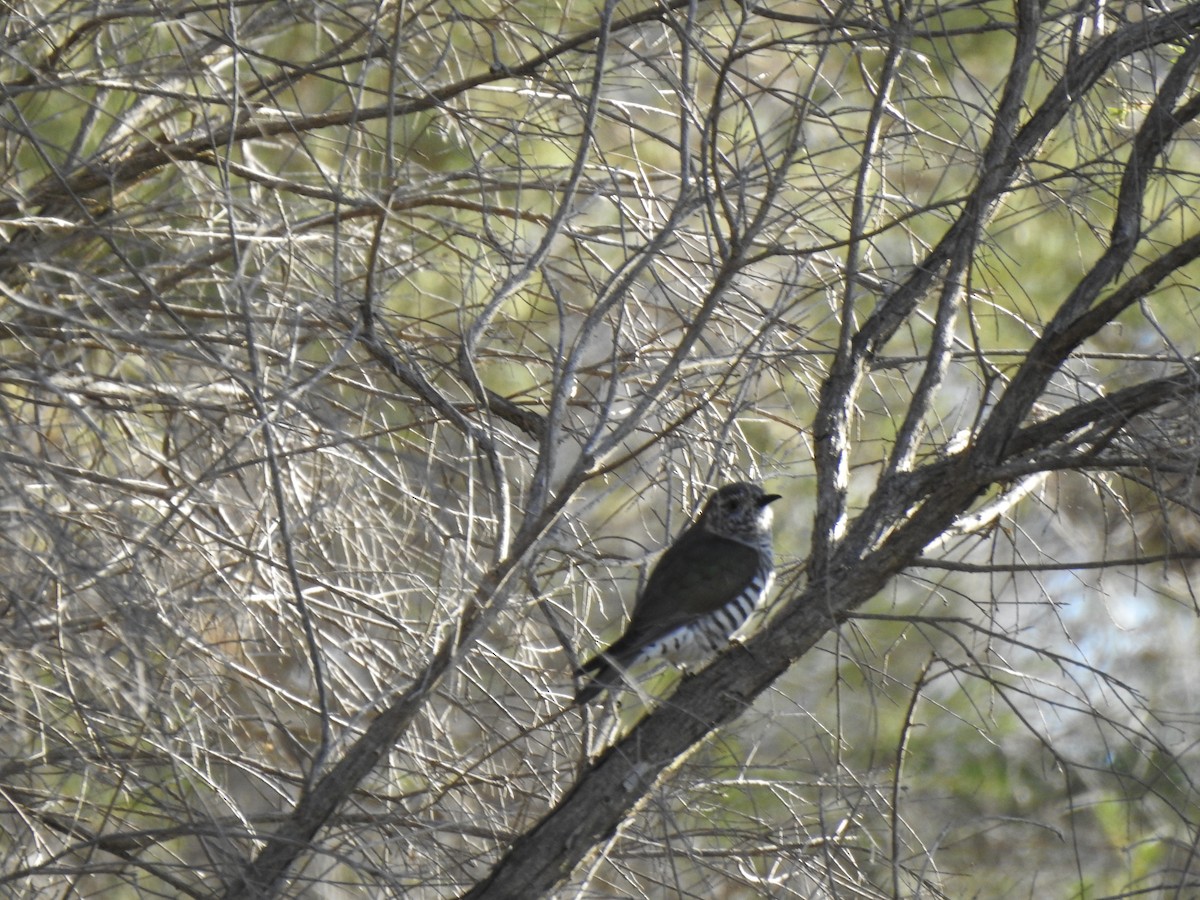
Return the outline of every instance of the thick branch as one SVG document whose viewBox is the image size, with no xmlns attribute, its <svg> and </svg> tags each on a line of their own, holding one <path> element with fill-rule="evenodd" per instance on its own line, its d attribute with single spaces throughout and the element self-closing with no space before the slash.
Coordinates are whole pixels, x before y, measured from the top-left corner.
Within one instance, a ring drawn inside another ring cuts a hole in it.
<svg viewBox="0 0 1200 900">
<path fill-rule="evenodd" d="M 1195 38 L 1184 53 L 1180 55 L 1164 82 L 1136 137 L 1124 170 L 1109 246 L 1056 311 L 981 429 L 976 442 L 979 452 L 997 458 L 1054 373 L 1079 345 L 1178 267 L 1194 258 L 1200 247 L 1200 236 L 1187 240 L 1156 261 L 1107 300 L 1092 309 L 1101 290 L 1118 277 L 1131 258 L 1141 235 L 1142 205 L 1152 170 L 1177 132 L 1200 113 L 1200 96 L 1194 96 L 1177 110 L 1175 104 L 1200 63 L 1200 38 Z"/>
<path fill-rule="evenodd" d="M 329 772 L 318 780 L 312 790 L 305 794 L 280 828 L 268 837 L 262 850 L 225 892 L 227 900 L 275 897 L 279 886 L 298 857 L 307 852 L 315 835 L 333 813 L 403 734 L 422 707 L 425 700 L 447 671 L 452 657 L 453 639 L 447 637 L 421 679 L 379 715 Z"/>
<path fill-rule="evenodd" d="M 896 532 L 894 537 L 861 562 L 835 556 L 827 580 L 812 583 L 788 604 L 771 626 L 758 632 L 744 645 L 731 648 L 697 676 L 685 680 L 669 701 L 650 713 L 629 735 L 603 755 L 543 820 L 514 843 L 487 879 L 465 894 L 463 900 L 527 900 L 549 894 L 599 843 L 612 836 L 665 772 L 708 734 L 740 715 L 756 698 L 851 611 L 867 601 L 916 556 L 974 498 L 977 488 L 963 478 L 938 480 L 941 491 L 927 502 L 917 523 Z"/>
</svg>

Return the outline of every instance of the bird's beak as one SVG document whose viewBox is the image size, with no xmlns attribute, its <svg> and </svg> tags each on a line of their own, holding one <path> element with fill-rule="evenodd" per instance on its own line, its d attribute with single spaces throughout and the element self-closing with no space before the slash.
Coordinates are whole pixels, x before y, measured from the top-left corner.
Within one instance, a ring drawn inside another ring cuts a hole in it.
<svg viewBox="0 0 1200 900">
<path fill-rule="evenodd" d="M 774 494 L 765 494 L 758 501 L 758 505 L 761 507 L 765 507 L 775 501 L 782 498 L 782 495 Z"/>
</svg>

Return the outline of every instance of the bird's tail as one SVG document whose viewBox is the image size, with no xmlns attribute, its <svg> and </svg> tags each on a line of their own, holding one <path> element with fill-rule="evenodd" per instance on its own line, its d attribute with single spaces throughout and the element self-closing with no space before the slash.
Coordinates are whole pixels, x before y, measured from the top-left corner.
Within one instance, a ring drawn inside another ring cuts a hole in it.
<svg viewBox="0 0 1200 900">
<path fill-rule="evenodd" d="M 585 676 L 591 674 L 591 678 L 580 687 L 575 696 L 575 705 L 584 705 L 604 691 L 620 684 L 623 678 L 622 670 L 609 659 L 607 654 L 599 654 L 575 672 L 577 676 Z"/>
</svg>

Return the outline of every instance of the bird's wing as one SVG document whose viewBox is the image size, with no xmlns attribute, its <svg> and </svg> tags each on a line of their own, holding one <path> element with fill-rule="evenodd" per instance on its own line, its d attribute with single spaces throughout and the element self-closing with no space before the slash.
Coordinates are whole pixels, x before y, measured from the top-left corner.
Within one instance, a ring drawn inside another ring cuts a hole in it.
<svg viewBox="0 0 1200 900">
<path fill-rule="evenodd" d="M 672 629 L 678 625 L 719 609 L 735 597 L 750 583 L 760 566 L 759 554 L 753 547 L 694 528 L 686 533 L 666 551 L 652 571 L 643 591 L 636 602 L 627 634 L 636 633 L 641 640 L 649 640 Z"/>
</svg>

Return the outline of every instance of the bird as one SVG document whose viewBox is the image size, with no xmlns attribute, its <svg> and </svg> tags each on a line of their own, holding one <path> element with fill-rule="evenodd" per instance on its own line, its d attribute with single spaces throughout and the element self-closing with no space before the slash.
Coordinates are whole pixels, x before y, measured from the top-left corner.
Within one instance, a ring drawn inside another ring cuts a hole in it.
<svg viewBox="0 0 1200 900">
<path fill-rule="evenodd" d="M 584 664 L 575 675 L 591 677 L 577 691 L 574 704 L 581 705 L 622 682 L 626 668 L 661 656 L 678 665 L 706 658 L 724 647 L 768 593 L 774 578 L 770 505 L 782 495 L 765 493 L 759 485 L 748 482 L 726 484 L 710 496 L 699 516 L 660 557 L 637 599 L 626 631 L 613 644 Z"/>
</svg>

